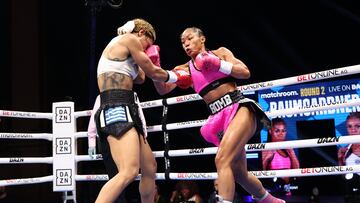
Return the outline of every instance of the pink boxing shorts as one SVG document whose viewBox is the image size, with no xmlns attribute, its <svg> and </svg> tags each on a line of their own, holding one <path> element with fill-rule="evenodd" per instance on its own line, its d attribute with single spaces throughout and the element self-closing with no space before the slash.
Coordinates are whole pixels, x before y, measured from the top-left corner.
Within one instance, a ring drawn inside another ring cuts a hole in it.
<svg viewBox="0 0 360 203">
<path fill-rule="evenodd" d="M 206 141 L 212 143 L 216 146 L 219 146 L 222 137 L 225 131 L 238 110 L 239 104 L 240 103 L 235 103 L 228 106 L 223 109 L 218 113 L 213 115 L 210 115 L 207 120 L 206 124 L 201 127 L 200 131 L 202 135 Z"/>
<path fill-rule="evenodd" d="M 215 146 L 219 146 L 221 140 L 227 128 L 241 106 L 245 106 L 255 113 L 257 122 L 257 128 L 255 134 L 259 132 L 263 127 L 270 127 L 270 120 L 262 110 L 258 104 L 254 101 L 243 96 L 240 91 L 236 90 L 236 91 L 228 93 L 216 100 L 208 104 L 208 108 L 211 114 L 208 118 L 205 124 L 200 129 L 201 134 L 207 142 L 213 143 Z"/>
</svg>

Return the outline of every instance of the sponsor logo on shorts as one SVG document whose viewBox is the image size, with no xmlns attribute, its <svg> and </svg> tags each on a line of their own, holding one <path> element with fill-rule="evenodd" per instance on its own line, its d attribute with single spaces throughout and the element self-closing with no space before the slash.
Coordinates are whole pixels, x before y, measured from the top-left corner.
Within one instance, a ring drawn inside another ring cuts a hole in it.
<svg viewBox="0 0 360 203">
<path fill-rule="evenodd" d="M 231 95 L 226 95 L 224 96 L 210 104 L 209 103 L 209 107 L 210 109 L 213 114 L 218 112 L 228 106 L 232 104 L 232 100 L 230 96 Z"/>
</svg>

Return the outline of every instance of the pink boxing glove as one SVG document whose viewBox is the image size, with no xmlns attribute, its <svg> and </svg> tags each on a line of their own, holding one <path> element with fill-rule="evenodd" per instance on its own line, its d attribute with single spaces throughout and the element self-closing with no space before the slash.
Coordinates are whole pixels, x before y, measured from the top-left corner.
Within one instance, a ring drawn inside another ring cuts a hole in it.
<svg viewBox="0 0 360 203">
<path fill-rule="evenodd" d="M 157 45 L 153 45 L 149 46 L 145 51 L 145 54 L 150 58 L 153 64 L 160 67 L 160 54 L 159 56 L 160 47 Z"/>
<path fill-rule="evenodd" d="M 227 75 L 230 75 L 232 70 L 233 64 L 229 62 L 222 60 L 216 56 L 208 53 L 206 52 L 202 52 L 197 55 L 195 59 L 195 63 L 198 69 L 199 68 L 200 70 L 211 71 L 219 71 Z"/>
</svg>

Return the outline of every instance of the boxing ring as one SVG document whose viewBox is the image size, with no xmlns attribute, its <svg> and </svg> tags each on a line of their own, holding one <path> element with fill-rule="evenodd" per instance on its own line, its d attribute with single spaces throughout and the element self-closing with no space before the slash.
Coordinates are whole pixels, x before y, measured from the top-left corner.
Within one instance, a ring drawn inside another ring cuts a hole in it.
<svg viewBox="0 0 360 203">
<path fill-rule="evenodd" d="M 57 102 L 53 104 L 51 113 L 26 112 L 18 111 L 0 110 L 0 117 L 4 117 L 34 119 L 43 119 L 52 120 L 52 133 L 8 133 L 0 132 L 0 139 L 38 139 L 50 141 L 52 145 L 52 157 L 4 157 L 0 158 L 0 164 L 51 164 L 53 169 L 51 175 L 40 177 L 31 177 L 16 179 L 10 179 L 0 180 L 0 186 L 8 186 L 34 184 L 49 182 L 53 182 L 53 192 L 63 192 L 63 202 L 71 201 L 76 202 L 76 182 L 81 181 L 107 181 L 109 177 L 105 174 L 95 174 L 81 175 L 77 173 L 77 165 L 79 162 L 103 160 L 100 154 L 93 158 L 86 154 L 82 155 L 77 153 L 77 140 L 87 138 L 87 132 L 77 132 L 76 120 L 81 117 L 86 117 L 91 115 L 91 110 L 75 112 L 75 107 L 73 102 Z M 141 105 L 143 109 L 162 107 L 162 119 L 161 124 L 146 127 L 151 137 L 151 132 L 163 132 L 164 139 L 164 151 L 153 151 L 156 158 L 164 158 L 165 173 L 156 173 L 156 180 L 163 180 L 191 179 L 202 180 L 211 180 L 217 178 L 217 172 L 202 172 L 198 173 L 186 172 L 175 173 L 170 169 L 171 157 L 190 156 L 203 156 L 216 154 L 217 147 L 185 149 L 171 150 L 169 143 L 169 131 L 180 129 L 201 127 L 205 123 L 206 119 L 200 120 L 192 120 L 184 122 L 171 123 L 167 123 L 168 107 L 172 105 L 200 100 L 201 98 L 198 94 L 191 94 L 164 99 L 142 102 Z M 360 65 L 350 66 L 275 80 L 241 86 L 238 87 L 243 93 L 277 87 L 303 83 L 356 74 L 360 74 Z M 245 147 L 248 159 L 252 158 L 252 152 L 256 152 L 264 150 L 270 150 L 290 148 L 300 148 L 317 147 L 344 144 L 360 143 L 360 135 L 353 135 L 351 136 L 346 136 L 297 140 L 272 143 L 261 143 L 247 144 Z M 360 165 L 350 165 L 346 166 L 331 166 L 282 170 L 249 171 L 259 178 L 292 177 L 338 175 L 343 174 L 356 173 L 360 173 Z M 342 108 L 360 108 L 360 98 L 354 98 L 346 100 L 328 103 L 316 106 L 303 106 L 300 108 L 290 108 L 282 110 L 267 112 L 266 113 L 270 118 L 274 117 L 299 113 L 305 113 Z"/>
</svg>

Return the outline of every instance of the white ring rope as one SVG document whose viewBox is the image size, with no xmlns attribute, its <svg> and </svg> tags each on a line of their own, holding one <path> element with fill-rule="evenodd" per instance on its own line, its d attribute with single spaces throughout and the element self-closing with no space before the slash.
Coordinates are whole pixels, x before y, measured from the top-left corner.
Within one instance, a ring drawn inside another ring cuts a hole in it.
<svg viewBox="0 0 360 203">
<path fill-rule="evenodd" d="M 330 146 L 340 144 L 360 143 L 360 135 L 354 135 L 350 136 L 342 136 L 337 138 L 331 137 L 316 138 L 312 139 L 296 140 L 277 142 L 262 143 L 246 144 L 245 147 L 246 152 L 251 152 L 267 150 L 272 150 L 292 148 L 304 148 L 315 147 Z M 211 147 L 207 148 L 184 149 L 176 150 L 171 150 L 168 152 L 170 157 L 186 156 L 205 155 L 216 154 L 217 147 Z M 164 151 L 161 152 L 164 153 Z"/>
<path fill-rule="evenodd" d="M 0 133 L 0 139 L 42 139 L 50 141 L 52 141 L 52 134 L 48 133 Z"/>
<path fill-rule="evenodd" d="M 82 117 L 91 116 L 91 114 L 92 110 L 84 110 L 86 111 L 81 111 L 75 112 L 74 117 L 75 115 L 75 119 L 76 118 Z"/>
<path fill-rule="evenodd" d="M 9 164 L 7 163 L 16 164 L 20 164 L 35 163 L 39 163 L 52 164 L 53 162 L 53 157 L 10 157 L 6 158 L 0 158 L 0 164 Z"/>
<path fill-rule="evenodd" d="M 352 173 L 360 172 L 360 165 L 349 165 L 345 166 L 331 166 L 325 167 L 303 168 L 296 169 L 278 170 L 256 171 L 252 171 L 253 174 L 260 178 L 279 177 L 294 177 L 313 176 L 332 175 L 336 175 Z"/>
<path fill-rule="evenodd" d="M 315 107 L 305 107 L 300 109 L 298 108 L 292 108 L 267 112 L 265 113 L 270 117 L 274 117 L 282 115 L 289 115 L 299 113 L 319 112 L 320 111 L 340 108 L 358 106 L 360 105 L 360 99 L 355 99 L 353 100 L 343 101 L 342 103 L 328 104 L 323 105 Z M 51 141 L 52 139 L 51 134 L 47 133 L 0 133 L 0 139 L 45 139 Z M 166 127 L 167 130 L 171 130 L 187 128 L 198 127 L 202 126 L 206 122 L 206 118 L 201 120 L 189 121 L 174 123 L 167 124 Z M 155 125 L 153 126 L 148 126 L 147 128 L 148 132 L 153 132 L 162 131 L 162 125 Z M 87 132 L 78 132 L 74 134 L 76 138 L 82 138 L 87 137 Z M 83 111 L 87 113 L 89 111 Z M 85 115 L 84 113 L 80 115 Z"/>
<path fill-rule="evenodd" d="M 42 139 L 50 141 L 54 140 L 53 139 L 52 134 L 48 133 L 9 133 L 1 132 L 0 135 L 0 139 Z M 77 132 L 74 134 L 75 138 L 86 138 L 87 136 L 87 132 L 83 131 L 84 132 Z"/>
<path fill-rule="evenodd" d="M 277 142 L 262 143 L 246 144 L 245 147 L 246 152 L 253 152 L 267 150 L 272 150 L 294 148 L 303 148 L 316 147 L 331 146 L 341 144 L 347 144 L 360 143 L 360 135 L 355 135 L 349 136 L 345 135 L 337 138 L 331 137 L 326 137 L 310 139 L 298 140 L 285 141 Z M 206 148 L 181 149 L 177 150 L 169 150 L 168 153 L 170 157 L 190 156 L 207 155 L 216 154 L 218 147 L 210 147 Z M 76 156 L 76 161 L 84 161 L 97 160 L 101 160 L 102 158 L 101 154 L 97 154 L 95 159 L 93 159 L 87 155 L 80 155 Z M 153 153 L 156 158 L 160 157 L 164 157 L 165 151 L 154 151 Z M 246 158 L 251 158 L 250 156 Z"/>
<path fill-rule="evenodd" d="M 0 110 L 0 117 L 9 117 L 22 118 L 39 119 L 47 119 L 52 120 L 53 113 L 42 113 L 32 112 L 14 111 L 4 110 Z"/>
<path fill-rule="evenodd" d="M 287 78 L 252 84 L 237 87 L 243 92 L 247 92 L 266 89 L 281 86 L 303 83 L 355 74 L 360 73 L 360 65 L 356 65 L 346 67 L 311 73 Z M 336 138 L 333 137 L 286 141 L 274 143 L 263 143 L 249 144 L 245 145 L 245 151 L 250 152 L 278 149 L 293 148 L 317 147 L 343 144 L 360 143 L 360 134 L 353 136 L 343 136 Z M 360 165 L 355 165 L 351 166 L 334 166 L 294 169 L 280 170 L 248 171 L 260 178 L 285 177 L 317 176 L 324 175 L 335 175 L 360 172 Z M 325 110 L 331 110 L 356 106 L 360 106 L 360 99 L 354 99 L 341 101 L 328 102 L 314 106 L 306 106 L 295 108 L 279 110 L 265 113 L 270 117 L 289 115 L 297 113 L 307 113 L 312 112 L 316 114 Z M 54 160 L 53 157 L 10 157 L 6 158 L 0 158 L 0 164 L 16 164 L 39 163 L 52 164 Z M 53 119 L 53 113 L 43 113 L 16 111 L 0 110 L 0 117 L 9 117 L 39 119 Z M 33 184 L 54 181 L 55 175 L 50 176 L 27 178 L 0 180 L 0 186 L 16 185 Z M 184 149 L 167 151 L 170 157 L 202 155 L 216 154 L 217 147 L 210 147 L 208 148 Z M 53 141 L 51 133 L 0 133 L 0 139 L 44 139 L 49 141 Z M 217 178 L 217 173 L 196 173 L 187 172 L 183 173 L 169 173 L 169 179 L 189 179 L 208 180 Z M 166 130 L 172 130 L 185 128 L 200 127 L 206 122 L 206 119 L 202 120 L 188 121 L 183 122 L 166 124 Z M 191 94 L 165 99 L 168 105 L 199 100 L 203 99 L 197 94 Z M 108 180 L 108 176 L 103 174 L 78 175 L 74 178 L 78 181 L 103 181 Z M 154 107 L 163 106 L 163 100 L 155 100 L 140 103 L 143 109 Z M 94 159 L 86 155 L 76 155 L 74 162 L 85 161 L 103 160 L 99 153 Z M 91 110 L 74 112 L 74 117 L 77 118 L 91 115 Z M 148 126 L 148 132 L 162 131 L 162 125 L 155 125 L 153 126 Z M 74 132 L 74 138 L 87 138 L 87 132 Z M 165 151 L 153 151 L 155 157 L 164 157 Z M 156 173 L 156 179 L 165 180 L 166 176 L 165 173 Z"/>
<path fill-rule="evenodd" d="M 40 119 L 47 119 L 52 120 L 53 118 L 53 114 L 51 113 L 45 113 L 33 112 L 15 111 L 4 110 L 0 110 L 0 117 L 8 117 L 21 118 Z M 85 110 L 87 111 L 83 111 L 75 112 L 75 118 L 83 117 L 92 115 L 91 114 L 91 110 Z"/>
<path fill-rule="evenodd" d="M 31 184 L 35 184 L 40 183 L 49 182 L 53 181 L 53 175 L 49 175 L 51 176 L 38 177 L 28 178 L 14 179 L 0 180 L 0 186 L 20 185 Z"/>
<path fill-rule="evenodd" d="M 253 171 L 248 172 L 252 174 L 259 178 L 263 178 L 286 177 L 305 177 L 312 176 L 335 175 L 339 175 L 351 173 L 355 173 L 360 172 L 360 165 L 350 165 L 346 166 L 335 166 L 319 167 L 307 168 L 295 169 L 275 170 Z M 184 173 L 170 173 L 169 177 L 172 180 L 183 180 L 187 179 L 191 180 L 195 179 L 196 180 L 212 180 L 217 178 L 217 172 L 196 173 L 188 172 Z M 108 180 L 108 176 L 104 174 L 97 175 L 77 175 L 76 180 L 81 181 L 103 181 Z M 161 180 L 165 180 L 165 173 L 156 173 L 156 179 Z M 139 179 L 140 175 L 136 178 Z"/>
<path fill-rule="evenodd" d="M 246 92 L 261 90 L 282 86 L 304 83 L 333 78 L 360 73 L 360 65 L 349 66 L 340 68 L 323 71 L 317 72 L 301 75 L 280 79 L 269 81 L 239 86 L 238 89 L 245 93 Z M 194 101 L 203 99 L 197 94 L 191 94 L 185 95 L 175 97 L 167 98 L 166 103 L 170 105 L 175 104 Z M 140 103 L 143 109 L 154 107 L 158 107 L 163 106 L 163 99 L 155 100 Z"/>
<path fill-rule="evenodd" d="M 298 113 L 302 113 L 319 112 L 323 110 L 337 109 L 340 108 L 356 106 L 360 106 L 360 99 L 355 99 L 351 100 L 343 101 L 336 103 L 324 104 L 319 106 L 313 107 L 311 106 L 309 107 L 293 108 L 278 110 L 270 112 L 264 112 L 270 117 L 274 117 L 282 115 L 289 115 Z M 202 120 L 198 120 L 181 122 L 176 123 L 166 124 L 166 129 L 169 130 L 181 129 L 185 128 L 200 127 L 206 122 L 206 118 Z M 147 129 L 148 132 L 152 132 L 161 131 L 163 130 L 162 125 L 156 125 L 152 126 L 148 126 Z"/>
<path fill-rule="evenodd" d="M 354 66 L 350 66 L 339 68 L 333 69 L 317 72 L 311 73 L 280 79 L 270 81 L 251 84 L 240 86 L 239 88 L 242 92 L 255 91 L 267 89 L 282 86 L 286 86 L 290 85 L 310 82 L 327 79 L 345 76 L 348 75 L 352 75 L 360 73 L 360 65 L 352 65 Z"/>
<path fill-rule="evenodd" d="M 248 171 L 259 178 L 289 177 L 300 177 L 313 176 L 334 175 L 338 175 L 352 173 L 360 172 L 360 165 L 353 165 L 349 166 L 337 166 L 321 167 L 307 168 L 297 169 L 277 170 L 255 171 Z M 212 172 L 208 173 L 195 173 L 187 172 L 185 173 L 170 173 L 169 175 L 170 179 L 175 180 L 212 180 L 217 178 L 217 173 Z M 51 182 L 53 178 L 52 174 L 51 176 L 37 177 L 32 178 L 14 179 L 0 180 L 0 186 L 21 185 L 30 184 L 34 184 L 47 182 Z M 90 174 L 88 175 L 76 175 L 76 181 L 108 181 L 108 175 L 104 174 Z M 165 180 L 165 173 L 156 173 L 156 180 Z M 136 178 L 139 179 L 140 175 Z"/>
<path fill-rule="evenodd" d="M 76 132 L 74 136 L 76 137 L 74 138 L 87 138 L 88 137 L 87 132 L 83 131 L 85 132 Z"/>
</svg>

